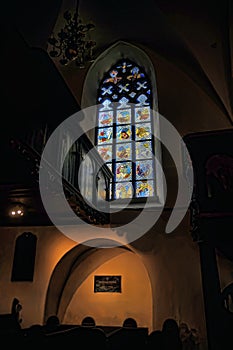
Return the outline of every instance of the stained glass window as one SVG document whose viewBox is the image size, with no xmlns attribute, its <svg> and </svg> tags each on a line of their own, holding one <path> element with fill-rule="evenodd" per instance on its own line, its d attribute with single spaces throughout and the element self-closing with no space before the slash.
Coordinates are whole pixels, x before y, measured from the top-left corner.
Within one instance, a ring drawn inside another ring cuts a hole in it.
<svg viewBox="0 0 233 350">
<path fill-rule="evenodd" d="M 98 114 L 98 120 L 96 134 L 96 143 L 98 152 L 114 174 L 111 184 L 110 200 L 130 198 L 137 200 L 140 198 L 152 197 L 156 197 L 156 192 L 154 154 L 153 118 L 152 91 L 150 80 L 142 67 L 129 60 L 119 60 L 104 76 L 100 83 L 97 96 Z"/>
</svg>

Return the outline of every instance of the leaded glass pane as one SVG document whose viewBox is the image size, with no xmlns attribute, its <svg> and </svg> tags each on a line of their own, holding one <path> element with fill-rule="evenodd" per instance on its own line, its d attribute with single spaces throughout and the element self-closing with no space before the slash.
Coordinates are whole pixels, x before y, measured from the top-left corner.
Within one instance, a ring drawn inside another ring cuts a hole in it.
<svg viewBox="0 0 233 350">
<path fill-rule="evenodd" d="M 140 141 L 135 143 L 136 145 L 136 159 L 143 159 L 152 158 L 152 145 L 151 141 Z"/>
<path fill-rule="evenodd" d="M 111 127 L 107 128 L 100 128 L 98 131 L 98 143 L 100 144 L 104 143 L 108 143 L 112 142 L 112 135 L 113 131 Z"/>
<path fill-rule="evenodd" d="M 144 107 L 140 108 L 135 108 L 135 121 L 137 122 L 141 122 L 150 121 L 150 108 L 148 107 Z"/>
<path fill-rule="evenodd" d="M 103 83 L 111 83 L 116 84 L 123 78 L 119 76 L 118 75 L 118 71 L 116 69 L 112 69 L 114 70 L 110 71 L 109 76 L 107 79 L 105 79 Z"/>
<path fill-rule="evenodd" d="M 120 181 L 131 180 L 132 178 L 132 163 L 130 162 L 124 162 L 120 163 L 116 163 L 116 181 Z"/>
<path fill-rule="evenodd" d="M 113 111 L 107 111 L 105 112 L 100 112 L 99 115 L 99 126 L 102 127 L 108 126 L 112 125 L 113 121 Z"/>
<path fill-rule="evenodd" d="M 127 125 L 123 126 L 118 126 L 116 129 L 117 142 L 124 142 L 131 139 L 132 134 L 131 125 Z"/>
<path fill-rule="evenodd" d="M 135 66 L 130 70 L 130 75 L 127 76 L 127 79 L 130 80 L 134 81 L 135 80 L 146 76 L 144 74 L 142 71 L 141 73 L 139 67 Z"/>
<path fill-rule="evenodd" d="M 141 180 L 151 178 L 153 177 L 153 165 L 152 160 L 148 160 L 146 161 L 142 161 L 136 162 L 136 178 L 137 180 Z"/>
<path fill-rule="evenodd" d="M 136 140 L 141 140 L 150 139 L 151 137 L 151 125 L 150 123 L 147 123 L 143 124 L 136 124 L 136 134 L 135 136 Z"/>
<path fill-rule="evenodd" d="M 116 159 L 117 161 L 122 160 L 128 160 L 132 159 L 132 156 L 131 143 L 126 143 L 128 144 L 117 144 L 116 147 Z"/>
<path fill-rule="evenodd" d="M 119 106 L 117 108 L 119 109 L 128 108 L 131 106 L 128 104 L 129 100 L 129 99 L 124 96 L 124 97 L 121 98 L 118 102 L 119 102 Z"/>
<path fill-rule="evenodd" d="M 105 146 L 101 146 L 97 147 L 97 149 L 99 153 L 105 162 L 113 160 L 112 159 L 112 145 L 103 145 Z"/>
<path fill-rule="evenodd" d="M 132 198 L 133 196 L 133 188 L 132 183 L 128 182 L 123 182 L 121 183 L 116 183 L 115 196 L 116 199 Z"/>
<path fill-rule="evenodd" d="M 117 124 L 126 124 L 131 123 L 131 110 L 129 109 L 125 110 L 121 110 L 117 111 L 117 121 L 116 119 Z"/>
<path fill-rule="evenodd" d="M 136 197 L 150 197 L 154 195 L 154 181 L 150 180 L 152 181 L 140 181 L 136 182 Z"/>
</svg>

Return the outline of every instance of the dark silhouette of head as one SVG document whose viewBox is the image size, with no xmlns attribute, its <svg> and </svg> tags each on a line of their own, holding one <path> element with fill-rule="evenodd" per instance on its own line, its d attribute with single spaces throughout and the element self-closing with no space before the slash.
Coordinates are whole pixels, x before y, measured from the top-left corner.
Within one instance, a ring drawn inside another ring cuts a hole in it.
<svg viewBox="0 0 233 350">
<path fill-rule="evenodd" d="M 81 326 L 90 327 L 94 327 L 96 324 L 94 318 L 90 316 L 86 316 L 83 320 L 82 319 Z"/>
<path fill-rule="evenodd" d="M 169 349 L 171 348 L 174 350 L 182 350 L 182 343 L 180 337 L 179 328 L 178 324 L 176 320 L 172 318 L 167 318 L 164 322 L 162 328 L 162 330 L 164 338 L 165 345 L 165 349 Z"/>
<path fill-rule="evenodd" d="M 176 320 L 172 318 L 167 318 L 164 322 L 162 327 L 162 331 L 164 332 L 179 334 L 179 328 L 178 324 Z"/>
<path fill-rule="evenodd" d="M 46 322 L 46 329 L 49 331 L 54 331 L 60 326 L 60 322 L 58 316 L 54 315 L 50 315 L 52 316 L 49 316 Z"/>
<path fill-rule="evenodd" d="M 133 328 L 137 328 L 137 323 L 135 319 L 131 318 L 126 318 L 123 323 L 123 327 Z"/>
</svg>

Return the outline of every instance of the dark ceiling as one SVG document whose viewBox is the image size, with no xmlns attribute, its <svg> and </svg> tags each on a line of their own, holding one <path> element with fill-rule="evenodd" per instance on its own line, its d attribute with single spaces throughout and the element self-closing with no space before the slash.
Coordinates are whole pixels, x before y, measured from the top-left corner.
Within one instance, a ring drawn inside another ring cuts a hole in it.
<svg viewBox="0 0 233 350">
<path fill-rule="evenodd" d="M 106 48 L 118 40 L 124 40 L 136 44 L 157 55 L 175 64 L 181 69 L 212 98 L 232 123 L 233 118 L 232 109 L 233 100 L 232 87 L 233 71 L 232 67 L 233 59 L 233 5 L 231 0 L 200 1 L 147 0 L 140 2 L 129 0 L 125 1 L 121 0 L 115 1 L 103 0 L 99 2 L 95 0 L 79 0 L 79 12 L 84 21 L 94 22 L 96 28 L 92 33 L 92 38 L 98 43 L 95 52 L 96 56 Z M 72 9 L 76 6 L 76 0 L 60 0 L 33 2 L 25 0 L 11 2 L 4 6 L 1 12 L 2 23 L 9 28 L 14 27 L 30 47 L 47 49 L 47 40 L 53 30 L 60 28 L 63 22 L 62 16 L 65 10 Z M 8 36 L 9 53 L 14 57 L 13 63 L 20 68 L 20 52 Z"/>
<path fill-rule="evenodd" d="M 231 0 L 200 1 L 147 0 L 140 2 L 129 0 L 108 1 L 104 0 L 99 2 L 95 0 L 79 0 L 79 12 L 84 21 L 94 22 L 96 28 L 91 37 L 97 42 L 96 56 L 111 44 L 118 40 L 124 40 L 138 45 L 175 64 L 193 79 L 215 102 L 232 122 L 232 84 L 233 72 L 232 68 L 233 58 L 233 5 Z M 47 48 L 47 40 L 52 31 L 61 27 L 63 22 L 62 16 L 65 10 L 75 8 L 76 4 L 75 0 L 30 2 L 25 0 L 20 2 L 14 1 L 14 6 L 10 3 L 2 13 L 4 21 L 9 25 L 14 24 L 29 46 Z"/>
</svg>

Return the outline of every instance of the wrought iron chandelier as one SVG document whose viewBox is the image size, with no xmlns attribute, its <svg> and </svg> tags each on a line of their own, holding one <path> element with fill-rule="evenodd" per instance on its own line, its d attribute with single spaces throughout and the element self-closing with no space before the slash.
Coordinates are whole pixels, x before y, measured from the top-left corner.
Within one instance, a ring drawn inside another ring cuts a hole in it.
<svg viewBox="0 0 233 350">
<path fill-rule="evenodd" d="M 91 23 L 83 24 L 81 18 L 80 18 L 78 9 L 79 1 L 77 0 L 75 10 L 73 14 L 69 11 L 65 11 L 63 15 L 65 22 L 64 27 L 58 32 L 56 36 L 53 33 L 48 40 L 48 43 L 53 47 L 49 52 L 49 54 L 52 58 L 61 57 L 59 61 L 62 66 L 66 65 L 75 60 L 75 64 L 80 68 L 84 68 L 86 63 L 93 61 L 93 49 L 96 45 L 95 41 L 89 39 L 88 33 L 96 27 Z"/>
</svg>

